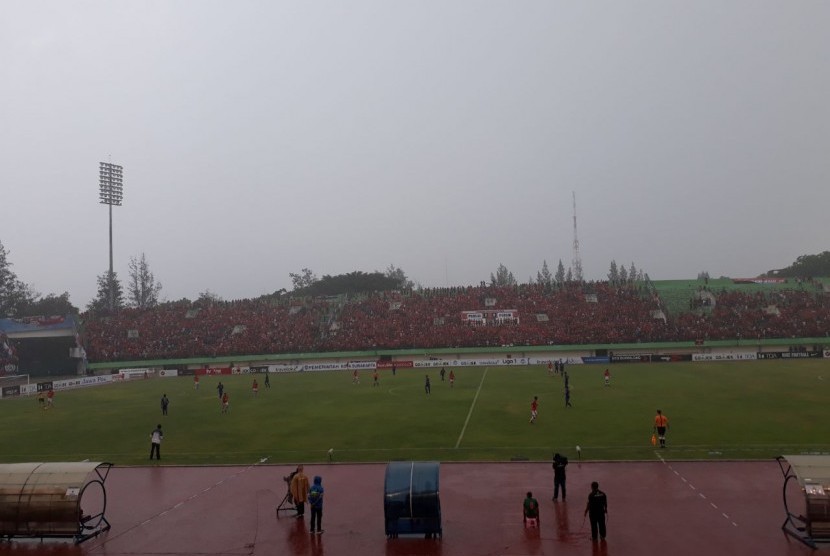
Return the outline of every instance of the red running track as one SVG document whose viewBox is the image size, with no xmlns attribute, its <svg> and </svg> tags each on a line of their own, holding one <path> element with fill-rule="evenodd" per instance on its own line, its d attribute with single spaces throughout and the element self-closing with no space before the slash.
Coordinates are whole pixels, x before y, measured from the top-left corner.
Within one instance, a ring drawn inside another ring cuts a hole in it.
<svg viewBox="0 0 830 556">
<path fill-rule="evenodd" d="M 549 463 L 442 463 L 440 473 L 443 539 L 411 537 L 385 538 L 383 515 L 383 488 L 385 464 L 336 464 L 306 465 L 307 476 L 321 475 L 326 489 L 322 536 L 308 534 L 308 518 L 296 520 L 291 512 L 275 512 L 286 491 L 282 477 L 293 469 L 287 466 L 215 467 L 153 467 L 113 468 L 107 481 L 109 532 L 76 547 L 64 542 L 0 541 L 0 554 L 71 556 L 210 555 L 491 555 L 495 556 L 558 555 L 648 556 L 653 555 L 808 555 L 814 551 L 780 531 L 785 516 L 782 498 L 783 477 L 776 462 L 650 462 L 569 464 L 567 502 L 552 502 L 552 471 Z M 609 499 L 608 536 L 606 542 L 592 543 L 588 524 L 582 521 L 586 498 L 594 479 Z M 541 506 L 540 527 L 527 529 L 522 524 L 521 503 L 527 490 L 533 491 Z M 801 508 L 798 493 L 791 493 L 791 508 Z"/>
</svg>

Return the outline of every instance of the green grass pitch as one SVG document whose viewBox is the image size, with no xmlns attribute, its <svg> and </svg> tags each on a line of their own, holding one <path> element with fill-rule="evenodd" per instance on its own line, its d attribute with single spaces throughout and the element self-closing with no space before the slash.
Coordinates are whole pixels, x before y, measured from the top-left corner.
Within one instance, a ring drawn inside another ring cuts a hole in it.
<svg viewBox="0 0 830 556">
<path fill-rule="evenodd" d="M 564 407 L 563 378 L 549 375 L 544 367 L 456 369 L 455 387 L 441 381 L 437 370 L 430 370 L 432 393 L 424 394 L 424 370 L 381 371 L 380 387 L 372 387 L 371 371 L 362 371 L 360 385 L 352 385 L 351 372 L 317 372 L 271 375 L 271 390 L 261 386 L 255 399 L 250 390 L 253 374 L 221 377 L 230 395 L 230 414 L 222 415 L 215 387 L 220 377 L 203 377 L 200 390 L 194 390 L 192 377 L 159 378 L 56 393 L 54 409 L 42 410 L 34 397 L 0 400 L 0 440 L 4 462 L 105 460 L 120 465 L 148 463 L 150 431 L 159 423 L 163 424 L 162 464 L 251 464 L 267 456 L 270 463 L 327 462 L 329 448 L 336 462 L 408 460 L 470 461 L 549 460 L 555 450 L 576 459 L 575 446 L 580 445 L 582 460 L 654 460 L 656 450 L 650 442 L 654 412 L 659 407 L 669 418 L 668 448 L 659 452 L 667 459 L 767 459 L 786 453 L 830 453 L 830 364 L 825 360 L 717 363 L 619 364 L 611 366 L 611 387 L 604 387 L 602 365 L 569 366 L 573 408 Z M 539 396 L 539 417 L 535 424 L 528 423 L 532 396 Z M 162 417 L 159 400 L 164 392 L 171 400 L 168 416 Z"/>
</svg>

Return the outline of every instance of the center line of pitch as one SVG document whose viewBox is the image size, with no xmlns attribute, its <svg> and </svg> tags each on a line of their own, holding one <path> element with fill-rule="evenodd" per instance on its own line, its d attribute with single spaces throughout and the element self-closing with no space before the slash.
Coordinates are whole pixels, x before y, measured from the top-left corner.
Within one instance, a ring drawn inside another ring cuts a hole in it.
<svg viewBox="0 0 830 556">
<path fill-rule="evenodd" d="M 478 397 L 482 388 L 487 373 L 490 367 L 485 367 L 483 375 L 473 400 L 464 424 L 455 446 L 456 450 L 459 447 L 464 435 L 466 428 L 467 427 L 473 411 Z"/>
</svg>

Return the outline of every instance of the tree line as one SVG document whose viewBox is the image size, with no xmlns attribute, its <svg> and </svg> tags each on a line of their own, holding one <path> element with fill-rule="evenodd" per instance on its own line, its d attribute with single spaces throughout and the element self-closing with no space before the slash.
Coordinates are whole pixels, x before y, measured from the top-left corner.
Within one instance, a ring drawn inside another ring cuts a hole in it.
<svg viewBox="0 0 830 556">
<path fill-rule="evenodd" d="M 79 309 L 71 303 L 69 293 L 42 295 L 31 286 L 19 279 L 14 271 L 9 257 L 10 253 L 0 241 L 0 318 L 19 318 L 31 316 L 79 314 Z M 155 278 L 149 267 L 145 256 L 142 252 L 140 258 L 131 257 L 129 267 L 129 276 L 126 294 L 116 273 L 107 271 L 97 277 L 98 287 L 97 296 L 87 305 L 87 310 L 102 312 L 121 309 L 126 306 L 144 308 L 153 307 L 159 303 L 159 297 L 162 286 Z M 112 306 L 109 292 L 112 291 Z"/>
<path fill-rule="evenodd" d="M 365 293 L 378 291 L 423 289 L 421 285 L 412 281 L 401 268 L 390 265 L 384 272 L 377 271 L 371 272 L 355 271 L 339 275 L 325 275 L 320 278 L 310 269 L 304 268 L 299 272 L 289 274 L 293 290 L 280 289 L 261 298 L 278 298 L 284 295 L 299 296 L 315 296 Z M 97 277 L 97 294 L 85 309 L 103 315 L 126 307 L 151 308 L 160 304 L 162 285 L 154 276 L 144 253 L 138 257 L 131 257 L 128 268 L 128 277 L 125 290 L 116 272 L 106 271 Z M 0 317 L 16 318 L 41 315 L 78 314 L 79 310 L 71 303 L 68 293 L 42 295 L 17 277 L 12 268 L 9 253 L 0 240 Z M 793 264 L 785 268 L 770 271 L 760 276 L 793 277 L 806 278 L 830 275 L 830 250 L 819 254 L 799 256 Z M 561 258 L 553 274 L 545 259 L 535 278 L 529 277 L 525 283 L 555 288 L 575 281 L 573 269 L 565 267 Z M 647 280 L 649 276 L 632 262 L 628 267 L 612 259 L 607 276 L 609 283 L 620 286 Z M 495 286 L 520 285 L 515 275 L 501 262 L 494 273 L 490 274 L 489 284 Z M 221 297 L 207 290 L 199 294 L 197 301 L 210 302 L 222 301 Z"/>
</svg>

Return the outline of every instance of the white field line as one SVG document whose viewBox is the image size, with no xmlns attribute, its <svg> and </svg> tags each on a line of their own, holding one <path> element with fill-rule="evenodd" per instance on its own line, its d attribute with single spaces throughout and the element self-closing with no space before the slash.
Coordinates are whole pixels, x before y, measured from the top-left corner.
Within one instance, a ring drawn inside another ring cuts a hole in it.
<svg viewBox="0 0 830 556">
<path fill-rule="evenodd" d="M 485 367 L 483 375 L 476 393 L 472 402 L 463 426 L 455 446 L 456 450 L 459 447 L 462 440 L 470 419 L 474 409 L 485 379 L 488 371 L 490 367 Z"/>
</svg>

